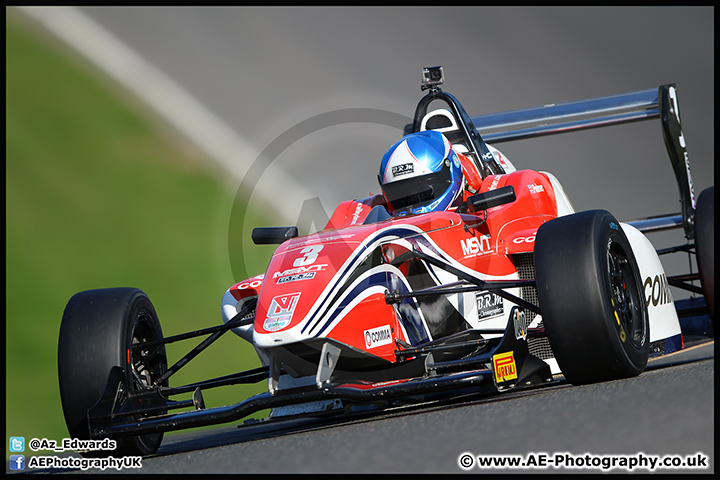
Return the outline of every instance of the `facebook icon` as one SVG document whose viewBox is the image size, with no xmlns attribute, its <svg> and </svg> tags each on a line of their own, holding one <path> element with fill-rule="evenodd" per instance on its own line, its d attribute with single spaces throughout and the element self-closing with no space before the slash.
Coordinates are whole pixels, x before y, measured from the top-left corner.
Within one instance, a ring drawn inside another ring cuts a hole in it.
<svg viewBox="0 0 720 480">
<path fill-rule="evenodd" d="M 24 470 L 25 466 L 25 459 L 24 455 L 10 455 L 9 462 L 9 466 L 11 470 Z"/>
</svg>

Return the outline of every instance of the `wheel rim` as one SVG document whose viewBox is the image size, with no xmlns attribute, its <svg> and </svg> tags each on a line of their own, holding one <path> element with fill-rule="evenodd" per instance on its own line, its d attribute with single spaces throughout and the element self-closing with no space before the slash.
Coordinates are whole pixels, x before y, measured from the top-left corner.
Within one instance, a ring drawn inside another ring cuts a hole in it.
<svg viewBox="0 0 720 480">
<path fill-rule="evenodd" d="M 159 346 L 140 349 L 134 348 L 134 345 L 148 342 L 156 340 L 156 336 L 150 325 L 150 320 L 144 312 L 139 315 L 139 317 L 132 332 L 132 342 L 133 348 L 130 349 L 130 365 L 133 389 L 140 390 L 151 388 L 155 379 L 160 377 L 164 372 L 163 363 L 160 357 L 161 355 Z"/>
<path fill-rule="evenodd" d="M 617 243 L 611 241 L 608 246 L 607 254 L 611 293 L 611 301 L 617 329 L 620 339 L 623 343 L 628 342 L 636 349 L 641 349 L 645 342 L 647 333 L 644 318 L 643 310 L 640 304 L 641 300 L 638 284 L 635 278 L 632 266 L 624 249 Z"/>
<path fill-rule="evenodd" d="M 128 383 L 129 389 L 135 391 L 156 388 L 155 380 L 161 376 L 167 368 L 164 352 L 162 345 L 142 349 L 134 348 L 134 345 L 153 341 L 158 339 L 153 326 L 153 320 L 149 313 L 141 310 L 138 314 L 131 333 L 131 345 L 128 352 L 129 368 L 129 376 Z M 162 433 L 153 433 L 137 437 L 137 441 L 145 444 L 148 449 L 155 450 L 151 446 L 161 441 Z"/>
</svg>

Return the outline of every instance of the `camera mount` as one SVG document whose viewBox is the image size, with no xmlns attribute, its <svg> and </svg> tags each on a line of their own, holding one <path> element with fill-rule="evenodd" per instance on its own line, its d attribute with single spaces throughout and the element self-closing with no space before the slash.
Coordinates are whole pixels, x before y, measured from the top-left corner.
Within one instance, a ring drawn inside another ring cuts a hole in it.
<svg viewBox="0 0 720 480">
<path fill-rule="evenodd" d="M 434 67 L 424 67 L 422 71 L 422 78 L 421 91 L 430 89 L 433 93 L 441 91 L 440 86 L 444 81 L 444 77 L 443 70 L 441 66 L 436 66 Z"/>
</svg>

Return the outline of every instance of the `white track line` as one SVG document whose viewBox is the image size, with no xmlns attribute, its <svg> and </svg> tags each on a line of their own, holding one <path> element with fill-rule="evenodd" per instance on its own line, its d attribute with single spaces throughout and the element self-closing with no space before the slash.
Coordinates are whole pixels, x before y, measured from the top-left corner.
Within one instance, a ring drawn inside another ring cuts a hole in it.
<svg viewBox="0 0 720 480">
<path fill-rule="evenodd" d="M 218 163 L 227 176 L 228 186 L 236 188 L 259 154 L 257 150 L 183 88 L 98 24 L 75 7 L 22 7 L 17 7 L 64 41 L 108 75 L 130 91 Z M 298 212 L 304 200 L 316 197 L 279 169 L 274 169 L 272 183 L 276 186 L 282 186 L 283 205 L 296 206 Z M 277 189 L 269 187 L 262 188 L 259 184 L 253 193 L 271 208 L 277 204 Z M 286 209 L 275 208 L 279 214 L 292 222 Z"/>
</svg>

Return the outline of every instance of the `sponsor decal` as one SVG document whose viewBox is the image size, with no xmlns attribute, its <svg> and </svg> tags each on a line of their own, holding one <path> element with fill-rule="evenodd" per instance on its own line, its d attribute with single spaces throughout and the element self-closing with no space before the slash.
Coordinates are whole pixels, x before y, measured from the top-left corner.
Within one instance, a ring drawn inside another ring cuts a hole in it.
<svg viewBox="0 0 720 480">
<path fill-rule="evenodd" d="M 522 339 L 526 341 L 527 335 L 526 319 L 524 311 L 517 307 L 513 307 L 511 314 L 513 318 L 515 334 L 516 339 L 518 340 Z"/>
<path fill-rule="evenodd" d="M 688 181 L 690 195 L 693 208 L 697 207 L 696 198 L 694 192 L 694 188 L 690 170 L 688 154 L 686 150 L 683 155 L 685 160 L 686 170 Z"/>
<path fill-rule="evenodd" d="M 499 182 L 502 177 L 501 175 L 497 175 L 495 176 L 494 176 L 492 181 L 488 189 L 488 191 L 497 189 Z"/>
<path fill-rule="evenodd" d="M 506 382 L 518 378 L 516 365 L 512 351 L 493 356 L 493 366 L 496 379 L 496 383 Z"/>
<path fill-rule="evenodd" d="M 646 296 L 646 303 L 648 307 L 651 305 L 655 307 L 659 305 L 669 304 L 673 302 L 670 287 L 666 278 L 665 274 L 664 274 L 646 278 L 643 284 L 644 291 Z"/>
<path fill-rule="evenodd" d="M 493 317 L 504 313 L 503 301 L 501 297 L 491 292 L 486 291 L 476 294 L 476 298 L 478 315 L 478 320 L 482 320 L 486 318 Z"/>
<path fill-rule="evenodd" d="M 356 209 L 353 215 L 351 225 L 355 225 L 357 222 L 363 209 L 363 204 L 359 203 L 356 205 Z"/>
<path fill-rule="evenodd" d="M 391 169 L 393 177 L 397 177 L 400 176 L 414 173 L 414 167 L 412 163 L 403 164 L 392 166 L 392 169 Z"/>
<path fill-rule="evenodd" d="M 536 238 L 535 234 L 530 236 L 526 237 L 518 237 L 514 239 L 513 238 L 513 243 L 517 244 L 526 243 L 531 243 L 535 242 Z"/>
<path fill-rule="evenodd" d="M 691 201 L 693 208 L 696 208 L 696 200 L 694 192 L 694 188 L 690 168 L 688 154 L 686 150 L 686 143 L 681 128 L 677 139 L 680 146 L 683 150 L 683 156 L 685 163 L 686 170 Z M 675 115 L 679 127 L 681 123 L 679 113 L 679 108 L 676 89 L 675 88 L 671 88 L 667 91 L 672 103 L 669 111 Z"/>
<path fill-rule="evenodd" d="M 262 279 L 257 279 L 255 280 L 238 284 L 236 288 L 239 290 L 251 289 L 255 289 L 259 288 L 262 284 Z"/>
<path fill-rule="evenodd" d="M 386 325 L 384 326 L 364 331 L 365 345 L 369 349 L 393 343 L 393 337 L 390 325 Z"/>
<path fill-rule="evenodd" d="M 535 194 L 537 193 L 544 192 L 544 186 L 535 184 L 534 183 L 527 186 L 531 194 Z"/>
<path fill-rule="evenodd" d="M 299 300 L 300 293 L 280 295 L 273 298 L 265 320 L 262 327 L 267 331 L 276 331 L 281 329 L 290 324 L 294 312 Z"/>
<path fill-rule="evenodd" d="M 509 169 L 510 170 L 503 156 L 498 151 L 497 155 L 497 159 L 499 163 L 502 167 L 505 172 L 508 173 L 509 173 Z"/>
<path fill-rule="evenodd" d="M 273 279 L 293 275 L 314 272 L 323 271 L 329 264 L 319 264 L 305 267 L 301 266 L 302 267 L 292 268 L 287 270 L 275 272 L 273 275 Z"/>
<path fill-rule="evenodd" d="M 322 242 L 331 242 L 340 240 L 341 241 L 352 238 L 356 235 L 353 233 L 350 234 L 334 235 L 322 236 L 315 234 L 313 234 L 318 236 L 307 238 L 304 242 L 305 245 L 309 245 L 316 244 Z M 324 246 L 317 246 L 321 249 Z"/>
<path fill-rule="evenodd" d="M 490 241 L 490 234 L 477 237 L 472 237 L 465 240 L 461 240 L 461 245 L 463 254 L 466 258 L 479 255 L 483 255 L 491 252 Z"/>
<path fill-rule="evenodd" d="M 286 276 L 278 278 L 276 284 L 280 284 L 292 282 L 296 281 L 313 279 L 315 275 L 315 272 L 310 272 L 308 273 L 303 273 Z"/>
</svg>

